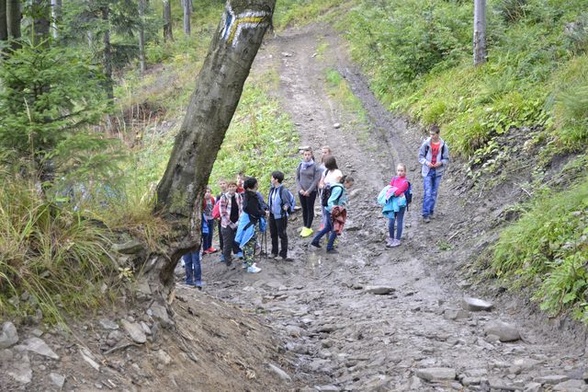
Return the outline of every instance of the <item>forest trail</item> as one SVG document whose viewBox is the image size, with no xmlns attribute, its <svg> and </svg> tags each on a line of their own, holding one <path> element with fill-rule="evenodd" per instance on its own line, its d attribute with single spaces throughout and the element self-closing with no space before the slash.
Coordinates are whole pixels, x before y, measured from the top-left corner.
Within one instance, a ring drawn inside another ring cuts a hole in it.
<svg viewBox="0 0 588 392">
<path fill-rule="evenodd" d="M 420 217 L 422 186 L 417 150 L 426 133 L 389 112 L 375 99 L 363 77 L 349 60 L 342 40 L 326 27 L 314 25 L 298 30 L 288 30 L 267 41 L 256 57 L 252 78 L 263 78 L 267 72 L 278 72 L 279 88 L 273 92 L 296 124 L 302 145 L 309 145 L 317 151 L 325 144 L 331 147 L 343 173 L 352 175 L 357 181 L 351 191 L 348 221 L 345 232 L 338 240 L 339 255 L 327 255 L 323 249 L 308 249 L 309 239 L 300 238 L 301 217 L 295 213 L 289 222 L 290 256 L 296 260 L 292 263 L 263 259 L 258 264 L 264 271 L 252 276 L 210 261 L 216 256 L 205 256 L 203 269 L 209 283 L 206 292 L 218 298 L 259 313 L 285 341 L 286 349 L 296 354 L 294 379 L 311 390 L 389 391 L 490 390 L 588 390 L 584 383 L 584 341 L 563 349 L 555 340 L 551 341 L 517 315 L 517 304 L 495 306 L 492 311 L 472 312 L 463 309 L 463 297 L 476 297 L 459 268 L 489 240 L 485 236 L 494 212 L 483 204 L 472 210 L 460 197 L 459 188 L 463 180 L 450 173 L 443 178 L 436 218 L 426 225 Z M 415 191 L 415 199 L 406 215 L 403 245 L 393 249 L 385 248 L 387 224 L 375 202 L 378 192 L 393 176 L 397 162 L 405 162 Z M 359 111 L 334 99 L 328 88 L 327 73 L 338 71 L 364 109 Z M 520 333 L 521 339 L 507 343 L 499 341 L 495 328 L 510 329 Z M 375 287 L 390 289 L 389 295 L 375 295 L 369 291 Z M 285 181 L 293 189 L 291 173 Z M 316 233 L 320 217 L 313 224 Z M 285 385 L 274 390 L 290 390 Z"/>
</svg>

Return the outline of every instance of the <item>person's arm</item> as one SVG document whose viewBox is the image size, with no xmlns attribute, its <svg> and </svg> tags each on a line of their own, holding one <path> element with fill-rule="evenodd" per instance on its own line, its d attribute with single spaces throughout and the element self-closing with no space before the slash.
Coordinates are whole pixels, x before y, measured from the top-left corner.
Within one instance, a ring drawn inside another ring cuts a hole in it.
<svg viewBox="0 0 588 392">
<path fill-rule="evenodd" d="M 313 181 L 309 188 L 307 189 L 307 193 L 309 194 L 317 189 L 319 185 L 319 182 L 321 178 L 321 174 L 320 170 L 315 163 L 313 166 Z"/>
</svg>

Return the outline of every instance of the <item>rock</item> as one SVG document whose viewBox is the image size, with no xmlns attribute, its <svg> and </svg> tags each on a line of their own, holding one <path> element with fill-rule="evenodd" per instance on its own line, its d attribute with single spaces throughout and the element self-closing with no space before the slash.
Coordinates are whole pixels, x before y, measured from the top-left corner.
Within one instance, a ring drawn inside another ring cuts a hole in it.
<svg viewBox="0 0 588 392">
<path fill-rule="evenodd" d="M 480 299 L 467 297 L 464 297 L 462 301 L 462 306 L 465 310 L 474 311 L 489 311 L 493 308 L 493 304 L 490 303 L 486 301 Z"/>
<path fill-rule="evenodd" d="M 8 321 L 3 324 L 2 331 L 0 335 L 0 349 L 8 348 L 17 343 L 19 339 L 18 334 L 16 328 L 12 322 Z"/>
<path fill-rule="evenodd" d="M 549 375 L 547 376 L 538 377 L 534 380 L 536 381 L 545 384 L 553 385 L 565 382 L 569 380 L 569 377 L 564 375 Z"/>
<path fill-rule="evenodd" d="M 392 287 L 388 286 L 366 286 L 364 290 L 369 293 L 377 295 L 387 295 L 393 293 L 396 289 Z"/>
<path fill-rule="evenodd" d="M 145 343 L 147 339 L 146 335 L 142 329 L 137 323 L 133 323 L 128 321 L 124 319 L 121 319 L 121 323 L 126 331 L 130 336 L 132 340 L 136 342 L 141 344 Z"/>
<path fill-rule="evenodd" d="M 101 319 L 100 318 L 99 323 L 103 329 L 111 330 L 115 330 L 119 328 L 118 324 L 111 320 L 107 319 Z"/>
<path fill-rule="evenodd" d="M 438 367 L 440 368 L 435 368 L 417 369 L 416 374 L 418 377 L 427 381 L 452 380 L 456 379 L 456 373 L 455 369 L 451 368 L 444 368 Z"/>
<path fill-rule="evenodd" d="M 136 254 L 145 248 L 144 247 L 143 245 L 140 241 L 136 240 L 131 240 L 127 242 L 122 244 L 113 244 L 112 246 L 112 250 L 119 253 L 126 254 Z"/>
<path fill-rule="evenodd" d="M 49 376 L 50 379 L 55 386 L 60 390 L 63 388 L 65 381 L 65 376 L 55 373 L 50 373 Z"/>
<path fill-rule="evenodd" d="M 508 342 L 515 341 L 520 339 L 520 335 L 517 329 L 514 325 L 510 324 L 500 321 L 491 321 L 484 327 L 484 331 L 488 336 L 492 335 L 496 335 L 501 342 Z"/>
<path fill-rule="evenodd" d="M 165 351 L 161 349 L 156 352 L 156 356 L 159 362 L 164 365 L 169 365 L 172 361 L 172 359 L 170 355 Z"/>
<path fill-rule="evenodd" d="M 87 349 L 83 347 L 80 347 L 80 353 L 83 359 L 92 367 L 97 371 L 100 371 L 100 365 L 95 361 L 93 356 L 91 352 Z"/>
<path fill-rule="evenodd" d="M 37 353 L 37 354 L 54 359 L 59 359 L 59 356 L 41 339 L 36 337 L 32 337 L 24 341 L 22 345 L 26 350 Z"/>
<path fill-rule="evenodd" d="M 564 382 L 557 384 L 553 387 L 553 391 L 578 392 L 583 392 L 587 390 L 587 387 L 585 383 L 581 380 L 569 380 Z"/>
<path fill-rule="evenodd" d="M 341 389 L 333 385 L 323 385 L 321 386 L 315 386 L 315 388 L 317 391 L 324 392 L 339 392 L 340 390 Z"/>
<path fill-rule="evenodd" d="M 9 375 L 17 381 L 24 384 L 29 384 L 32 380 L 32 370 L 30 366 L 30 360 L 27 354 L 23 353 L 20 359 L 11 363 L 11 365 L 7 371 L 8 376 Z"/>
<path fill-rule="evenodd" d="M 155 303 L 147 310 L 147 314 L 148 314 L 158 320 L 159 320 L 163 327 L 171 327 L 174 323 L 169 317 L 167 310 L 164 306 Z"/>
<path fill-rule="evenodd" d="M 443 315 L 446 319 L 451 320 L 466 319 L 470 317 L 470 313 L 466 310 L 462 309 L 446 309 L 443 313 Z"/>
<path fill-rule="evenodd" d="M 278 375 L 278 377 L 284 381 L 291 382 L 292 380 L 290 376 L 283 370 L 277 366 L 271 363 L 268 364 L 268 365 L 270 369 L 271 370 Z"/>
</svg>

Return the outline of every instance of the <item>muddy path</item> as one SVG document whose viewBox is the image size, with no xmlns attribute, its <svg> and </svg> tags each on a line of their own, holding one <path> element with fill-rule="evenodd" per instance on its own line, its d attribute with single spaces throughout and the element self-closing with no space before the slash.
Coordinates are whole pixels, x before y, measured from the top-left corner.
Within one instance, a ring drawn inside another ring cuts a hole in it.
<svg viewBox="0 0 588 392">
<path fill-rule="evenodd" d="M 449 172 L 441 184 L 437 217 L 429 224 L 422 223 L 419 212 L 422 183 L 416 152 L 424 134 L 417 128 L 387 111 L 371 93 L 364 78 L 349 60 L 343 41 L 331 31 L 317 26 L 277 34 L 262 47 L 254 65 L 253 77 L 275 71 L 279 76 L 279 85 L 274 93 L 297 126 L 302 144 L 318 149 L 323 145 L 331 146 L 343 173 L 352 175 L 356 180 L 350 199 L 348 222 L 344 233 L 338 240 L 339 255 L 327 255 L 324 249 L 308 249 L 309 239 L 300 238 L 297 231 L 302 225 L 299 213 L 293 215 L 289 223 L 290 255 L 295 262 L 283 262 L 262 258 L 258 263 L 263 272 L 256 275 L 245 274 L 240 268 L 230 270 L 217 261 L 217 255 L 204 256 L 203 274 L 207 283 L 204 293 L 259 314 L 282 340 L 284 350 L 293 355 L 290 372 L 293 382 L 275 386 L 275 390 L 371 391 L 514 390 L 586 390 L 585 342 L 546 335 L 525 321 L 518 310 L 519 304 L 496 304 L 492 311 L 464 311 L 463 297 L 476 297 L 476 293 L 465 280 L 460 267 L 487 242 L 488 227 L 485 223 L 493 213 L 486 206 L 471 210 L 458 193 L 460 180 Z M 405 218 L 404 242 L 399 248 L 386 249 L 387 224 L 375 202 L 376 193 L 390 180 L 397 162 L 405 162 L 415 190 L 415 199 Z M 362 102 L 364 113 L 353 110 L 330 96 L 326 74 L 336 69 L 345 79 L 356 98 Z M 511 342 L 501 342 L 498 336 L 511 326 L 522 338 Z M 504 329 L 498 332 L 488 329 L 497 324 Z M 316 231 L 320 220 L 317 216 L 313 225 Z M 285 182 L 293 185 L 291 173 Z M 389 293 L 377 294 L 378 289 Z"/>
</svg>

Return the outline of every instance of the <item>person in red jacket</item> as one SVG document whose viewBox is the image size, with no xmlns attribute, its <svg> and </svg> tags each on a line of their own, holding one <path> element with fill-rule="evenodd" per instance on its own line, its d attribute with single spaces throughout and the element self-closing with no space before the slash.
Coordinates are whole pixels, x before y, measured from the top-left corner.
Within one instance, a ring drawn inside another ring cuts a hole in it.
<svg viewBox="0 0 588 392">
<path fill-rule="evenodd" d="M 387 243 L 387 247 L 398 247 L 401 243 L 400 239 L 402 235 L 404 214 L 406 209 L 406 200 L 403 204 L 400 199 L 396 199 L 400 201 L 397 203 L 398 211 L 394 210 L 394 213 L 390 215 L 388 224 L 389 236 Z M 396 198 L 404 198 L 404 193 L 409 189 L 409 183 L 406 177 L 406 166 L 402 163 L 398 163 L 396 170 L 396 175 L 390 180 L 391 191 Z M 395 230 L 395 225 L 396 227 L 396 233 Z"/>
</svg>

